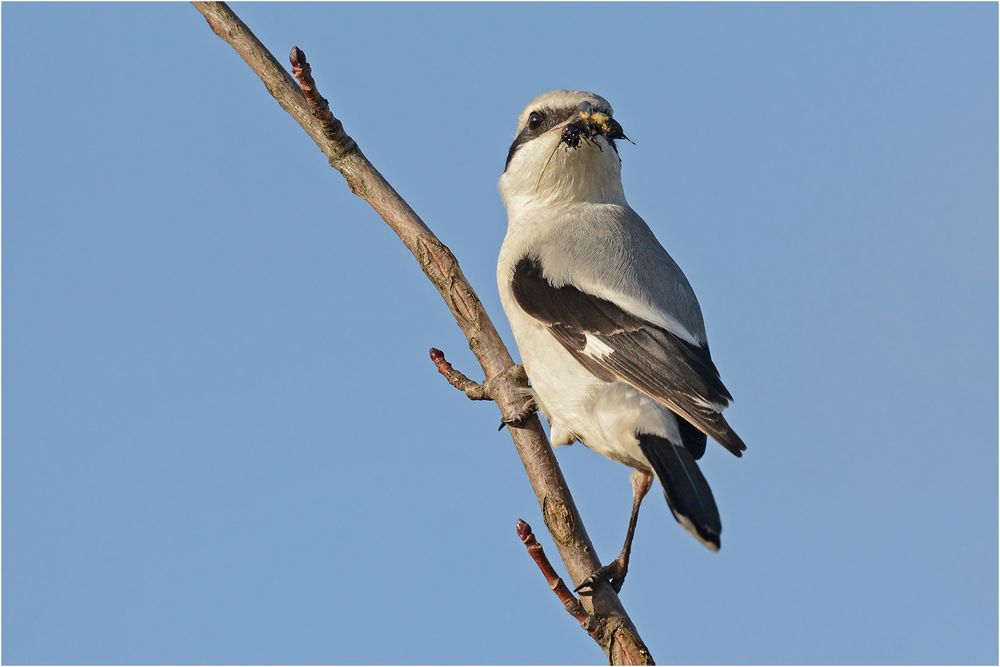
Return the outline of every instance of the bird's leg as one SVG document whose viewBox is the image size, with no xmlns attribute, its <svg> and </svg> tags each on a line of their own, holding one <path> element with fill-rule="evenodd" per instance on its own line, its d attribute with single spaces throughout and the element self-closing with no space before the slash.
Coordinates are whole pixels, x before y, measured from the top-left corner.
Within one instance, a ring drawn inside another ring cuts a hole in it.
<svg viewBox="0 0 1000 667">
<path fill-rule="evenodd" d="M 652 485 L 653 475 L 650 471 L 636 470 L 631 477 L 631 482 L 633 494 L 633 504 L 625 541 L 621 552 L 615 560 L 601 568 L 582 582 L 575 590 L 582 595 L 592 594 L 594 585 L 601 580 L 608 581 L 616 593 L 620 591 L 627 574 L 630 555 L 639 511 L 642 501 Z"/>
</svg>

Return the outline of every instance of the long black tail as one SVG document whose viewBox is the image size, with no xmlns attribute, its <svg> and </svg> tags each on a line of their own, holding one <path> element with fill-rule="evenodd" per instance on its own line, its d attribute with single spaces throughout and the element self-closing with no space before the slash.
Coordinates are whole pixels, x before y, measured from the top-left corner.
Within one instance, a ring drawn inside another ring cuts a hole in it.
<svg viewBox="0 0 1000 667">
<path fill-rule="evenodd" d="M 637 434 L 640 447 L 663 486 L 667 502 L 676 520 L 687 530 L 712 551 L 717 551 L 720 547 L 721 522 L 716 504 L 710 488 L 691 453 L 683 446 L 673 444 L 666 439 L 655 435 Z"/>
</svg>

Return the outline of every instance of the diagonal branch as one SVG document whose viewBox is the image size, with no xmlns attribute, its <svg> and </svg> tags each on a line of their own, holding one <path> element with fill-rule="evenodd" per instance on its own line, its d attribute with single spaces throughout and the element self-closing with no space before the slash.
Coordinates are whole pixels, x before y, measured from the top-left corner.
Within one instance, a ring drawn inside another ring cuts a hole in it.
<svg viewBox="0 0 1000 667">
<path fill-rule="evenodd" d="M 490 383 L 490 393 L 504 415 L 514 414 L 524 401 L 514 373 L 507 372 L 515 365 L 508 351 L 450 250 L 442 243 L 373 166 L 330 111 L 327 101 L 319 94 L 303 52 L 295 47 L 291 58 L 298 84 L 224 2 L 193 2 L 194 7 L 204 16 L 212 30 L 233 48 L 262 81 L 271 95 L 306 131 L 345 179 L 353 192 L 367 201 L 414 255 L 426 275 L 435 285 L 462 331 Z M 509 429 L 540 505 L 544 519 L 573 582 L 579 583 L 601 566 L 546 436 L 536 416 L 529 418 L 522 427 Z M 613 664 L 652 664 L 652 658 L 612 588 L 603 582 L 583 604 L 598 624 L 593 636 Z"/>
</svg>

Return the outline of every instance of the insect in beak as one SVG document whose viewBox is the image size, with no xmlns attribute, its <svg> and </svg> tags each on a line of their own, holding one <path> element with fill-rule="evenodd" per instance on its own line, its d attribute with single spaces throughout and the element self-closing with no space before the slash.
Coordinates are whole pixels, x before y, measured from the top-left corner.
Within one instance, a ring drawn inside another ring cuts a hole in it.
<svg viewBox="0 0 1000 667">
<path fill-rule="evenodd" d="M 624 133 L 621 125 L 605 113 L 584 111 L 579 114 L 577 118 L 564 127 L 560 142 L 570 148 L 577 148 L 582 140 L 600 146 L 595 140 L 597 136 L 606 136 L 609 140 L 624 139 L 632 142 Z"/>
</svg>

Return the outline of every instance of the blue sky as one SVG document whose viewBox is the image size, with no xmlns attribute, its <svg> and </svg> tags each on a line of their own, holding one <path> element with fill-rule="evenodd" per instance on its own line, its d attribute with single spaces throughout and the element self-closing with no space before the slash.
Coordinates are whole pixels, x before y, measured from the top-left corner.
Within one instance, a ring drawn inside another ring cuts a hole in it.
<svg viewBox="0 0 1000 667">
<path fill-rule="evenodd" d="M 517 516 L 540 526 L 539 511 L 507 434 L 496 432 L 497 408 L 468 402 L 439 378 L 426 356 L 433 344 L 474 376 L 475 361 L 437 294 L 393 235 L 326 165 L 322 155 L 236 56 L 187 4 L 3 4 L 3 180 L 3 662 L 8 663 L 599 663 L 603 658 L 547 589 L 513 531 Z M 293 43 L 306 50 L 322 90 L 369 157 L 455 252 L 507 341 L 513 343 L 495 293 L 494 265 L 506 222 L 496 188 L 517 115 L 530 98 L 553 87 L 585 88 L 607 96 L 634 144 L 621 147 L 626 194 L 687 274 L 700 297 L 715 359 L 737 401 L 728 416 L 750 447 L 742 461 L 713 446 L 702 463 L 724 518 L 723 550 L 711 555 L 677 527 L 658 493 L 644 507 L 623 600 L 660 663 L 993 663 L 997 662 L 997 6 L 993 4 L 598 4 L 382 5 L 238 4 L 235 9 L 282 61 Z M 557 453 L 598 551 L 610 559 L 620 546 L 630 502 L 628 470 L 577 445 Z"/>
</svg>

